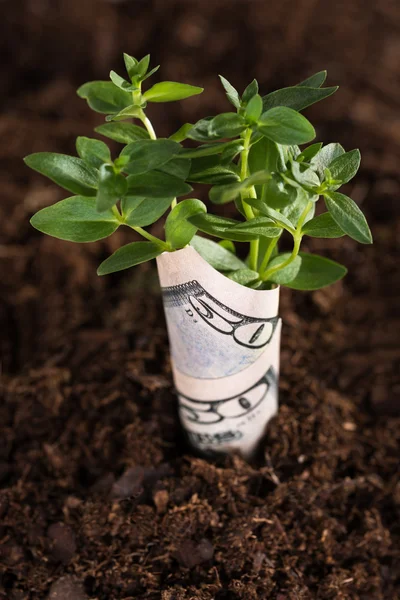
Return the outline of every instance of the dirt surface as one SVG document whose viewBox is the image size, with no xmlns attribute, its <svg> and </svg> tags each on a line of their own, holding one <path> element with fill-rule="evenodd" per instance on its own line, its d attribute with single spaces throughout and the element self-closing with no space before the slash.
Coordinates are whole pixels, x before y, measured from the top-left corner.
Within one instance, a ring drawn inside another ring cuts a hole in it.
<svg viewBox="0 0 400 600">
<path fill-rule="evenodd" d="M 272 12 L 260 2 L 235 2 L 235 10 L 227 11 L 229 3 L 140 2 L 115 4 L 96 2 L 48 2 L 44 0 L 9 4 L 0 31 L 6 59 L 0 74 L 5 94 L 1 97 L 0 310 L 0 600 L 114 600 L 135 598 L 169 600 L 395 600 L 400 597 L 399 368 L 400 224 L 398 163 L 400 144 L 398 121 L 398 73 L 394 66 L 400 20 L 396 3 L 345 2 L 340 25 L 329 20 L 336 5 L 303 0 L 289 13 L 286 1 Z M 367 212 L 375 239 L 374 247 L 363 247 L 350 240 L 313 241 L 308 248 L 347 264 L 349 277 L 329 289 L 307 294 L 283 290 L 281 313 L 284 321 L 279 415 L 271 423 L 257 459 L 250 466 L 238 457 L 207 461 L 193 455 L 182 437 L 176 414 L 163 313 L 154 264 L 100 280 L 94 272 L 98 263 L 131 236 L 119 233 L 102 243 L 79 246 L 44 237 L 31 229 L 28 220 L 34 211 L 63 197 L 64 193 L 21 166 L 22 155 L 38 150 L 73 151 L 74 138 L 102 121 L 75 98 L 74 89 L 88 78 L 103 78 L 123 49 L 139 55 L 151 50 L 165 64 L 163 77 L 210 84 L 203 102 L 191 101 L 154 113 L 155 126 L 165 135 L 180 123 L 226 107 L 214 81 L 215 72 L 222 71 L 239 85 L 248 83 L 250 71 L 269 87 L 295 81 L 326 65 L 343 87 L 342 95 L 313 110 L 320 137 L 361 147 L 365 159 L 356 184 L 348 190 Z"/>
</svg>

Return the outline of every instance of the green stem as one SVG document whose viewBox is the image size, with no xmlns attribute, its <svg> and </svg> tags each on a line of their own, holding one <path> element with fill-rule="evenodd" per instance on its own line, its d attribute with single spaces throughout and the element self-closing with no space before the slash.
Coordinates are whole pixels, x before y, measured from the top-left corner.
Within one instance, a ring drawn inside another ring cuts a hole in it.
<svg viewBox="0 0 400 600">
<path fill-rule="evenodd" d="M 273 274 L 289 265 L 294 261 L 297 256 L 299 252 L 302 239 L 303 236 L 301 232 L 305 219 L 310 210 L 313 202 L 309 201 L 306 206 L 299 218 L 296 229 L 293 235 L 294 243 L 293 249 L 291 254 L 288 259 L 277 265 L 268 269 L 260 276 L 263 281 L 267 281 Z M 260 268 L 260 274 L 262 271 Z M 264 264 L 265 257 L 263 262 Z"/>
<path fill-rule="evenodd" d="M 271 239 L 265 254 L 262 262 L 260 266 L 259 272 L 260 274 L 264 272 L 265 271 L 267 267 L 273 252 L 278 242 L 280 236 Z"/>
<path fill-rule="evenodd" d="M 158 238 L 154 236 L 142 228 L 138 226 L 127 225 L 135 231 L 140 235 L 149 241 L 150 241 L 162 247 L 165 251 L 169 251 L 170 249 L 169 245 L 165 242 Z"/>
<path fill-rule="evenodd" d="M 244 149 L 241 154 L 241 171 L 240 175 L 242 181 L 246 179 L 248 175 L 248 160 L 252 131 L 249 127 L 245 132 L 243 140 Z M 259 246 L 259 238 L 250 242 L 249 266 L 252 270 L 257 271 Z M 247 220 L 254 219 L 255 216 L 252 207 L 245 201 L 247 197 L 256 197 L 254 186 L 250 191 L 246 197 L 246 191 L 242 193 L 241 196 L 244 212 Z"/>
</svg>

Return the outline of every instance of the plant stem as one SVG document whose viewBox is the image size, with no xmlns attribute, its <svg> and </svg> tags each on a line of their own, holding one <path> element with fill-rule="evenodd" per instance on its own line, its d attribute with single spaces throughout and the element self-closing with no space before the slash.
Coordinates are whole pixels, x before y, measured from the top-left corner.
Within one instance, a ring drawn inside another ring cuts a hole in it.
<svg viewBox="0 0 400 600">
<path fill-rule="evenodd" d="M 249 127 L 245 132 L 244 139 L 244 148 L 241 154 L 241 171 L 240 175 L 242 181 L 246 179 L 248 175 L 248 160 L 252 131 Z M 257 272 L 259 244 L 259 239 L 250 242 L 249 266 L 253 270 Z M 248 193 L 250 194 L 247 196 L 244 191 L 241 195 L 243 207 L 247 221 L 253 219 L 255 215 L 251 206 L 245 202 L 246 197 L 252 197 L 256 197 L 254 186 Z"/>
<path fill-rule="evenodd" d="M 137 226 L 128 225 L 129 227 L 135 231 L 140 235 L 149 241 L 150 241 L 162 247 L 165 251 L 169 251 L 170 249 L 169 245 L 165 242 L 149 233 L 141 227 Z"/>
<path fill-rule="evenodd" d="M 288 259 L 277 265 L 268 269 L 260 276 L 263 281 L 267 281 L 273 274 L 282 269 L 286 267 L 294 261 L 297 256 L 299 252 L 302 239 L 303 236 L 301 232 L 305 219 L 312 206 L 312 202 L 310 200 L 306 206 L 299 218 L 297 225 L 296 230 L 293 235 L 294 243 L 293 249 L 291 254 Z M 265 262 L 265 257 L 263 262 Z M 260 268 L 260 273 L 262 272 Z"/>
<path fill-rule="evenodd" d="M 265 254 L 262 262 L 260 266 L 259 273 L 263 273 L 266 269 L 270 260 L 272 254 L 278 242 L 279 238 L 279 236 L 271 239 Z"/>
</svg>

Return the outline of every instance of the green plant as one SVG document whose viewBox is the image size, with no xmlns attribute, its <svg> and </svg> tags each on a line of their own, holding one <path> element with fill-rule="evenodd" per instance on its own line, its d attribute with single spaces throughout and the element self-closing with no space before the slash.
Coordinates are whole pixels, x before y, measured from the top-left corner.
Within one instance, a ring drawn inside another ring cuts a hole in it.
<svg viewBox="0 0 400 600">
<path fill-rule="evenodd" d="M 106 123 L 96 128 L 96 132 L 125 146 L 114 160 L 107 145 L 99 140 L 79 136 L 76 145 L 78 158 L 49 152 L 32 154 L 25 159 L 25 163 L 75 195 L 41 210 L 32 217 L 31 224 L 43 233 L 74 242 L 91 242 L 109 236 L 121 226 L 127 226 L 147 240 L 124 245 L 98 267 L 98 274 L 102 275 L 128 268 L 190 244 L 214 267 L 242 285 L 262 289 L 278 284 L 301 290 L 312 290 L 331 284 L 345 275 L 346 268 L 326 258 L 299 251 L 303 237 L 338 238 L 346 234 L 361 243 L 372 243 L 372 237 L 364 216 L 355 202 L 337 190 L 357 173 L 360 162 L 359 150 L 346 152 L 339 143 L 314 143 L 300 150 L 299 146 L 311 142 L 316 136 L 313 126 L 299 111 L 333 94 L 337 87 L 323 87 L 327 72 L 320 72 L 297 85 L 272 92 L 263 97 L 259 95 L 257 80 L 252 81 L 241 96 L 227 80 L 220 77 L 228 98 L 236 110 L 203 119 L 194 124 L 186 124 L 167 139 L 158 139 L 145 110 L 148 103 L 180 100 L 203 92 L 202 88 L 174 82 L 160 82 L 143 92 L 142 85 L 159 67 L 149 71 L 149 55 L 139 61 L 124 54 L 128 80 L 111 71 L 110 80 L 85 83 L 77 92 L 93 110 L 106 115 Z M 192 183 L 209 185 L 209 200 L 216 205 L 235 202 L 238 219 L 222 217 L 208 212 L 204 202 L 194 198 L 180 199 L 193 191 Z M 159 219 L 169 210 L 165 225 L 165 242 L 144 229 Z M 293 240 L 291 253 L 279 252 L 278 245 L 282 234 L 289 234 Z M 248 258 L 243 261 L 236 257 L 235 241 L 249 243 Z M 314 217 L 316 204 L 323 197 L 327 211 Z M 218 243 L 197 235 L 197 230 L 220 239 Z M 185 139 L 200 142 L 196 147 L 183 147 Z M 128 121 L 133 119 L 140 121 L 144 128 Z"/>
</svg>

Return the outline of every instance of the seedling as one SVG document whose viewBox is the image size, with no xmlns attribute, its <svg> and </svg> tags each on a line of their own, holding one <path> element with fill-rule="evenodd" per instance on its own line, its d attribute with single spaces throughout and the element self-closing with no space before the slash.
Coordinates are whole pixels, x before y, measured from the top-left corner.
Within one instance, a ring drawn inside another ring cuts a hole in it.
<svg viewBox="0 0 400 600">
<path fill-rule="evenodd" d="M 159 82 L 144 91 L 143 86 L 159 67 L 149 70 L 150 55 L 139 61 L 125 53 L 126 79 L 112 71 L 109 80 L 86 83 L 78 89 L 78 94 L 95 111 L 106 115 L 106 123 L 96 128 L 96 132 L 124 146 L 118 156 L 112 158 L 109 146 L 97 139 L 78 137 L 76 144 L 78 157 L 46 152 L 31 154 L 25 159 L 25 163 L 74 195 L 36 213 L 30 222 L 39 231 L 60 239 L 75 242 L 91 242 L 111 236 L 120 226 L 129 227 L 145 239 L 126 244 L 99 265 L 98 274 L 103 275 L 122 270 L 155 258 L 165 252 L 173 252 L 190 244 L 214 268 L 241 285 L 259 290 L 270 289 L 278 284 L 300 290 L 314 290 L 336 282 L 346 274 L 345 267 L 329 259 L 300 251 L 303 237 L 338 238 L 347 235 L 363 244 L 372 243 L 372 237 L 364 215 L 353 200 L 337 190 L 353 178 L 361 163 L 359 150 L 345 151 L 339 143 L 314 143 L 303 148 L 298 147 L 312 142 L 316 135 L 314 128 L 300 111 L 334 93 L 337 87 L 323 87 L 327 72 L 319 72 L 299 84 L 260 96 L 257 81 L 253 80 L 241 95 L 227 80 L 221 77 L 228 99 L 235 110 L 202 119 L 194 124 L 185 124 L 167 139 L 158 139 L 146 112 L 147 104 L 182 100 L 201 93 L 203 88 L 174 82 Z M 237 218 L 227 218 L 209 212 L 203 201 L 191 197 L 192 183 L 209 185 L 209 200 L 216 205 L 235 203 Z M 166 212 L 165 240 L 159 239 L 144 229 L 164 217 Z M 292 237 L 292 251 L 279 252 L 280 238 L 285 232 Z M 235 255 L 237 242 L 249 243 L 248 255 L 243 260 Z M 315 216 L 316 205 L 322 200 L 327 210 Z M 217 242 L 196 235 L 198 231 L 217 238 Z M 198 142 L 197 146 L 184 144 L 186 140 Z"/>
</svg>

